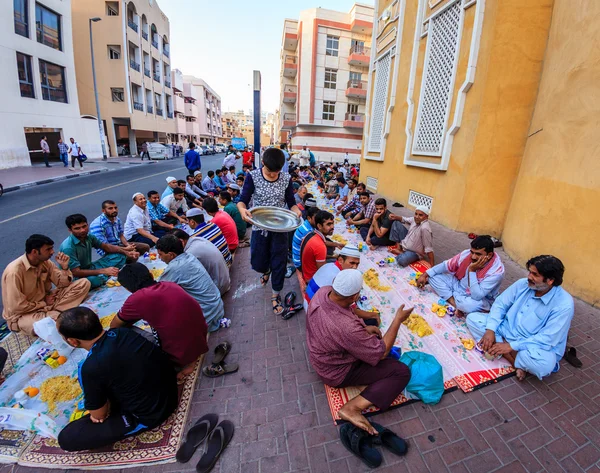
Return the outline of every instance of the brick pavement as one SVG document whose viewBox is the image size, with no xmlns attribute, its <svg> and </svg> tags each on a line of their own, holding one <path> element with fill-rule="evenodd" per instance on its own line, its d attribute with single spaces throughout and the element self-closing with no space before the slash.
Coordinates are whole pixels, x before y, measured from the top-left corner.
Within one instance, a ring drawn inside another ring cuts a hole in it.
<svg viewBox="0 0 600 473">
<path fill-rule="evenodd" d="M 377 471 L 381 473 L 405 471 L 412 473 L 471 472 L 600 472 L 600 365 L 593 354 L 600 346 L 596 339 L 600 332 L 600 311 L 576 300 L 576 315 L 572 326 L 570 342 L 577 347 L 585 367 L 579 370 L 561 362 L 561 370 L 543 382 L 530 378 L 520 384 L 512 378 L 468 394 L 458 391 L 445 395 L 439 405 L 431 406 L 416 403 L 376 416 L 376 420 L 409 440 L 410 450 L 406 457 L 398 458 L 384 451 L 384 463 Z M 232 289 L 226 296 L 226 312 L 233 321 L 232 327 L 209 338 L 211 351 L 220 341 L 229 340 L 234 345 L 227 361 L 240 363 L 239 373 L 216 379 L 200 377 L 190 415 L 190 423 L 204 413 L 213 412 L 233 421 L 237 429 L 233 440 L 214 470 L 218 473 L 284 473 L 288 472 L 335 473 L 370 471 L 343 448 L 332 421 L 322 384 L 308 363 L 305 341 L 305 313 L 285 322 L 270 313 L 269 288 L 259 288 L 257 275 L 249 268 L 249 249 L 242 249 L 236 258 L 232 272 Z M 434 224 L 436 261 L 440 261 L 467 247 L 469 241 L 466 236 Z M 199 451 L 187 465 L 169 464 L 132 470 L 141 473 L 176 472 L 192 472 L 199 457 Z M 500 251 L 507 268 L 505 287 L 526 273 Z M 298 289 L 295 277 L 286 282 L 285 290 Z M 32 471 L 17 466 L 15 472 Z"/>
</svg>

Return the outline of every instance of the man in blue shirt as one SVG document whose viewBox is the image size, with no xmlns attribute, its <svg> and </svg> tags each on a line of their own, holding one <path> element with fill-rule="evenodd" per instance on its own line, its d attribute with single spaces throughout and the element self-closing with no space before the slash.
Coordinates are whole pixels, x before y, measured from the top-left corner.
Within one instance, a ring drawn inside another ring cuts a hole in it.
<svg viewBox="0 0 600 473">
<path fill-rule="evenodd" d="M 193 175 L 195 171 L 201 170 L 201 159 L 199 153 L 195 149 L 195 145 L 192 141 L 189 144 L 189 150 L 185 154 L 184 161 L 185 165 L 188 170 L 190 175 Z"/>
<path fill-rule="evenodd" d="M 220 191 L 226 190 L 227 187 L 225 183 L 222 178 L 222 174 L 223 174 L 222 170 L 218 169 L 215 172 L 216 174 L 214 178 L 213 177 L 213 181 L 216 187 L 217 192 L 222 192 Z"/>
<path fill-rule="evenodd" d="M 202 187 L 205 192 L 210 192 L 214 194 L 217 193 L 217 189 L 213 179 L 215 174 L 214 171 L 210 170 L 212 171 L 208 171 L 207 175 L 208 176 L 203 179 L 202 183 Z"/>
<path fill-rule="evenodd" d="M 574 312 L 574 303 L 570 294 L 560 287 L 563 280 L 564 266 L 558 258 L 548 255 L 541 255 L 530 259 L 526 265 L 529 272 L 528 276 L 515 282 L 495 300 L 489 313 L 473 312 L 467 316 L 467 325 L 482 350 L 493 356 L 504 356 L 516 369 L 517 380 L 522 381 L 529 372 L 540 379 L 559 370 L 559 361 L 565 353 L 567 337 Z"/>
<path fill-rule="evenodd" d="M 292 245 L 292 257 L 294 266 L 297 268 L 301 268 L 301 262 L 300 253 L 302 241 L 307 234 L 315 230 L 315 225 L 314 219 L 319 210 L 316 206 L 308 206 L 306 209 L 306 219 L 301 226 L 296 229 L 294 233 Z"/>
</svg>

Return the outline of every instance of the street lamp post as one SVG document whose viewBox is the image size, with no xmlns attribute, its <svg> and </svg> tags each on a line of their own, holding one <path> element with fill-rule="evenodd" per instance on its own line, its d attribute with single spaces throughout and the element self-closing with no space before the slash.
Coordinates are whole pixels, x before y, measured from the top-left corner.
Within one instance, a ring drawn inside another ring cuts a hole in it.
<svg viewBox="0 0 600 473">
<path fill-rule="evenodd" d="M 96 109 L 99 131 L 101 143 L 102 148 L 103 160 L 107 160 L 107 155 L 106 150 L 104 130 L 100 110 L 98 92 L 96 78 L 94 55 L 93 43 L 92 22 L 97 22 L 102 20 L 98 17 L 89 18 L 90 45 L 92 73 L 93 77 L 93 82 L 95 97 Z"/>
</svg>

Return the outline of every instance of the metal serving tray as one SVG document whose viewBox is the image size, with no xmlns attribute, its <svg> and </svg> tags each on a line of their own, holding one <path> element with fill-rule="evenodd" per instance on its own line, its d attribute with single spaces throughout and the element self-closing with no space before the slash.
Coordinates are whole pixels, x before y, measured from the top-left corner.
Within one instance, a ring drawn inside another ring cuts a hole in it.
<svg viewBox="0 0 600 473">
<path fill-rule="evenodd" d="M 249 209 L 252 215 L 250 222 L 254 225 L 261 229 L 269 231 L 282 233 L 294 231 L 296 229 L 302 224 L 302 220 L 293 212 L 287 209 L 283 208 L 268 206 L 258 206 Z"/>
</svg>

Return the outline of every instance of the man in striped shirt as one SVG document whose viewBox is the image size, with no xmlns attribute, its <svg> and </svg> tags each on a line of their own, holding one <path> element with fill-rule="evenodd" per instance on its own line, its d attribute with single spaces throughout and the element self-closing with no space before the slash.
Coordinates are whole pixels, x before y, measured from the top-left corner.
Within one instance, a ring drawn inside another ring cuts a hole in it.
<svg viewBox="0 0 600 473">
<path fill-rule="evenodd" d="M 199 237 L 203 237 L 215 245 L 221 252 L 228 268 L 230 268 L 233 260 L 227 244 L 227 242 L 222 232 L 218 226 L 210 222 L 206 222 L 202 211 L 196 208 L 192 208 L 185 214 L 188 219 L 188 225 L 195 232 L 190 235 L 190 238 Z"/>
<path fill-rule="evenodd" d="M 303 223 L 294 233 L 292 245 L 292 253 L 293 263 L 296 268 L 300 268 L 301 264 L 300 251 L 303 238 L 310 232 L 314 231 L 315 226 L 314 217 L 320 211 L 316 206 L 316 202 L 312 199 L 314 206 L 308 206 L 306 210 L 306 219 Z"/>
</svg>

